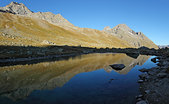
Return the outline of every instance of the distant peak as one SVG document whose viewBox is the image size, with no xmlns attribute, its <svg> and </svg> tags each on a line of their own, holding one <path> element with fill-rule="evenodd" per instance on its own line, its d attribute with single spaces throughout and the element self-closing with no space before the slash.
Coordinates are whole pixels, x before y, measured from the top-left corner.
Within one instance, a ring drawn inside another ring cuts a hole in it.
<svg viewBox="0 0 169 104">
<path fill-rule="evenodd" d="M 118 25 L 113 28 L 115 31 L 122 30 L 128 32 L 133 32 L 133 30 L 125 24 L 120 24 Z"/>
<path fill-rule="evenodd" d="M 58 17 L 63 18 L 64 18 L 61 14 L 57 14 Z"/>
<path fill-rule="evenodd" d="M 63 16 L 61 14 L 57 14 L 59 16 Z"/>
<path fill-rule="evenodd" d="M 16 2 L 12 2 L 8 5 L 22 5 L 24 4 Z"/>
<path fill-rule="evenodd" d="M 127 29 L 131 29 L 125 24 L 120 24 L 115 27 L 117 27 Z"/>
<path fill-rule="evenodd" d="M 111 30 L 110 26 L 106 26 L 106 28 L 105 26 L 103 30 L 105 31 L 108 30 Z"/>
<path fill-rule="evenodd" d="M 128 26 L 125 24 L 119 24 L 116 26 Z"/>
<path fill-rule="evenodd" d="M 7 11 L 11 12 L 15 14 L 25 15 L 33 13 L 22 3 L 12 2 L 11 3 L 4 7 L 0 8 L 1 10 L 6 11 Z"/>
<path fill-rule="evenodd" d="M 17 6 L 21 6 L 26 7 L 23 3 L 13 2 L 12 2 L 5 7 L 8 7 Z"/>
</svg>

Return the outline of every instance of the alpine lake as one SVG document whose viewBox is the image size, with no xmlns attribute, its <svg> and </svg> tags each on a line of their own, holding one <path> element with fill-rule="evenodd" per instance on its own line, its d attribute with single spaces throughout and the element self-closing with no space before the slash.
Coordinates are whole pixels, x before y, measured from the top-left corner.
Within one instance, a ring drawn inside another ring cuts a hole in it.
<svg viewBox="0 0 169 104">
<path fill-rule="evenodd" d="M 135 96 L 139 95 L 139 85 L 137 82 L 141 73 L 138 69 L 155 67 L 157 65 L 150 60 L 155 56 L 140 55 L 134 58 L 125 54 L 113 53 L 95 53 L 93 54 L 87 54 L 57 61 L 43 62 L 32 64 L 19 65 L 5 66 L 0 67 L 0 104 L 134 104 L 136 99 Z M 116 70 L 110 67 L 111 64 L 123 64 L 127 67 L 121 70 Z"/>
</svg>

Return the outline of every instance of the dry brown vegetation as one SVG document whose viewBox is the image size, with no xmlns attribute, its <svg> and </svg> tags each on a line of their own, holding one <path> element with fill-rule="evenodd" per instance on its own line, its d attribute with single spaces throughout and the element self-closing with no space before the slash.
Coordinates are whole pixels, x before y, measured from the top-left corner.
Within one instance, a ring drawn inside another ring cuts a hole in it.
<svg viewBox="0 0 169 104">
<path fill-rule="evenodd" d="M 15 14 L 5 13 L 0 13 L 0 45 L 13 45 L 17 46 L 24 45 L 41 46 L 48 45 L 62 45 L 77 46 L 82 45 L 80 46 L 91 47 L 111 47 L 119 48 L 119 47 L 123 48 L 130 47 L 130 46 L 127 42 L 123 41 L 116 37 L 108 34 L 106 34 L 98 30 L 90 29 L 81 29 L 77 32 L 64 29 L 64 28 L 54 25 L 51 24 L 43 20 L 39 20 L 27 17 L 14 15 Z"/>
</svg>

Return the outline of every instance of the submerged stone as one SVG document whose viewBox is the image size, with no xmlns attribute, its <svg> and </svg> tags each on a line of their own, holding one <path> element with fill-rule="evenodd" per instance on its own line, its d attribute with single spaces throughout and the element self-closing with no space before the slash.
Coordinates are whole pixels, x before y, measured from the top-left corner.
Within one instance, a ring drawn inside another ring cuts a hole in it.
<svg viewBox="0 0 169 104">
<path fill-rule="evenodd" d="M 138 80 L 138 83 L 143 83 L 145 81 L 141 80 Z"/>
<path fill-rule="evenodd" d="M 148 69 L 142 68 L 144 69 L 141 69 L 138 71 L 143 72 L 148 72 L 150 70 Z"/>
<path fill-rule="evenodd" d="M 142 100 L 136 103 L 137 104 L 147 104 L 146 101 Z"/>
<path fill-rule="evenodd" d="M 139 95 L 135 97 L 137 98 L 135 99 L 143 98 L 143 95 Z"/>
</svg>

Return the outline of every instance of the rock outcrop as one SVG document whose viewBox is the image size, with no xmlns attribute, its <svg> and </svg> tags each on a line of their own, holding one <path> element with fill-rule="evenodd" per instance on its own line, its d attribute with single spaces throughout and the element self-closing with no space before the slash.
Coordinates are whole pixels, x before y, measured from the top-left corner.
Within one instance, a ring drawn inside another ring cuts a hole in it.
<svg viewBox="0 0 169 104">
<path fill-rule="evenodd" d="M 126 41 L 133 47 L 138 47 L 136 48 L 140 47 L 145 46 L 153 48 L 159 48 L 149 39 L 141 32 L 136 32 L 130 28 L 125 24 L 120 24 L 111 29 L 109 26 L 109 28 L 107 27 L 104 28 L 103 31 L 109 34 L 116 36 L 122 40 Z"/>
<path fill-rule="evenodd" d="M 32 14 L 33 12 L 28 9 L 24 4 L 15 2 L 11 2 L 10 4 L 4 7 L 0 7 L 0 10 L 13 13 L 13 14 L 26 15 L 27 15 L 27 16 Z"/>
</svg>

